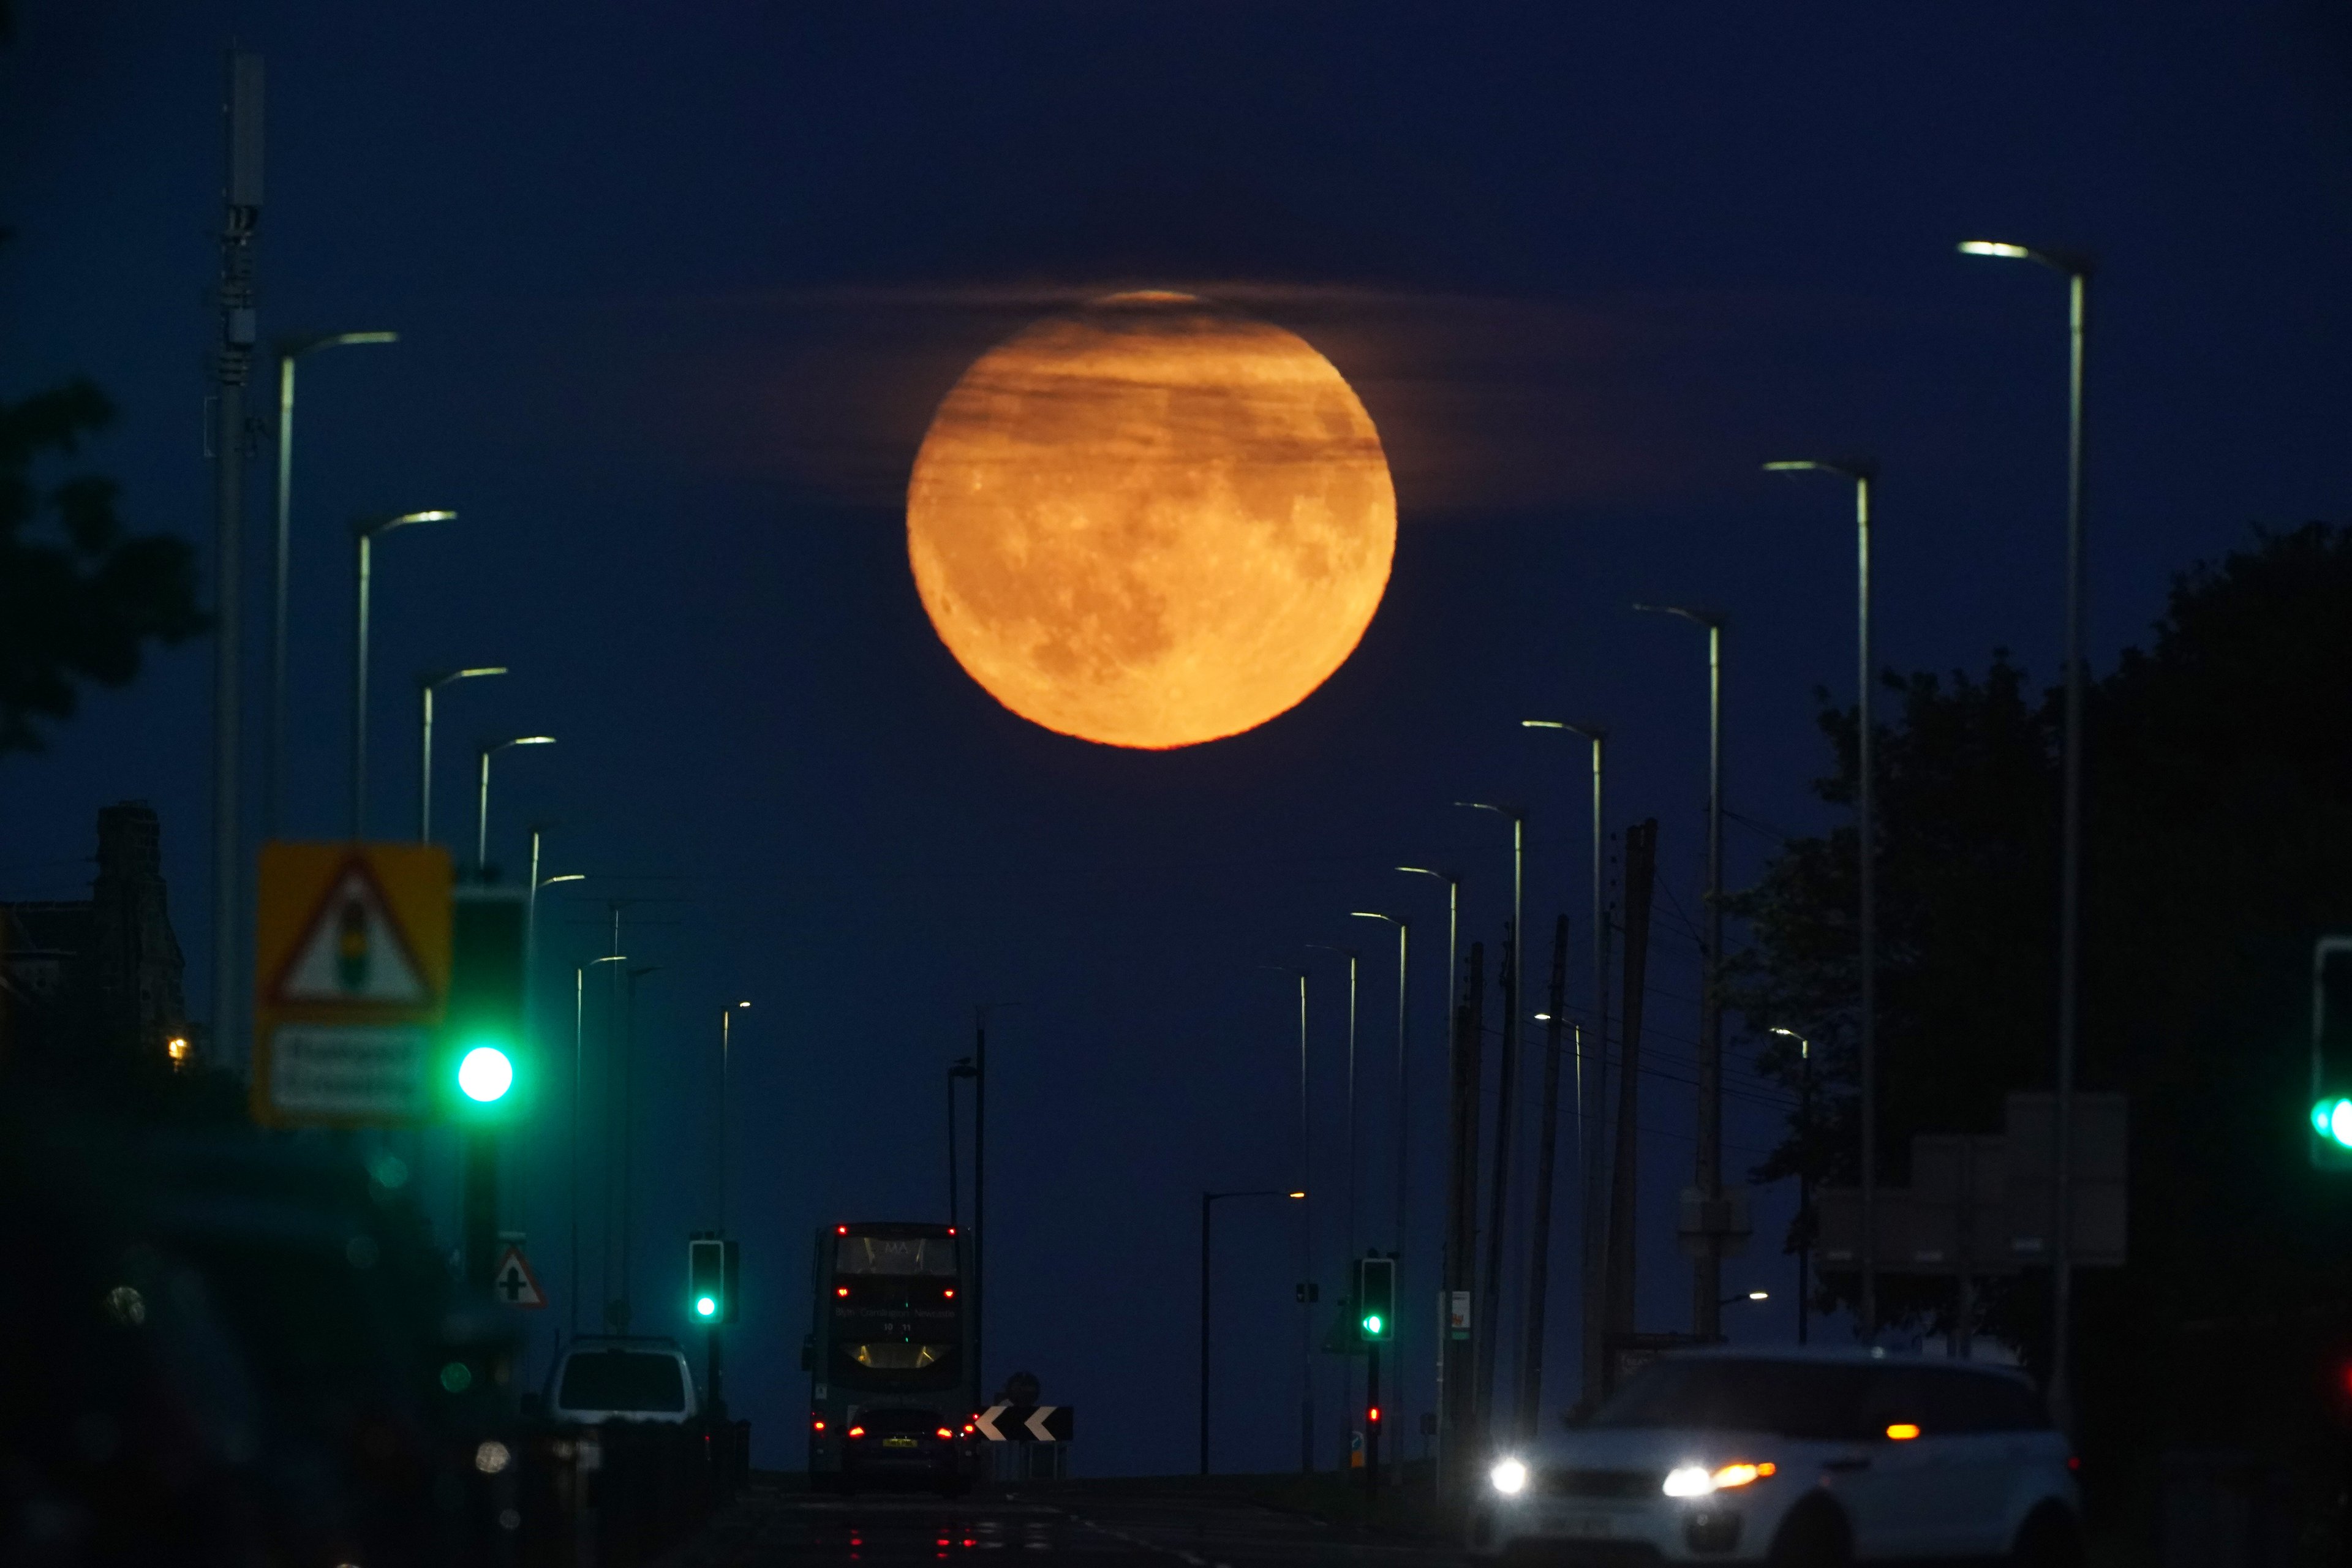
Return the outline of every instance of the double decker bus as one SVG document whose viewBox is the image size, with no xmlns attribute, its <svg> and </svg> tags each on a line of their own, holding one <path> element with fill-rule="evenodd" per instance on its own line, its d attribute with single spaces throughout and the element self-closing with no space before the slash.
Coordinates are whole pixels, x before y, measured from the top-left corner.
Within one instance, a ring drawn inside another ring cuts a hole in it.
<svg viewBox="0 0 2352 1568">
<path fill-rule="evenodd" d="M 909 1222 L 865 1222 L 822 1227 L 815 1237 L 812 1321 L 803 1360 L 812 1377 L 809 1468 L 820 1489 L 850 1491 L 865 1487 L 914 1486 L 952 1494 L 969 1489 L 975 1469 L 974 1383 L 963 1241 L 950 1226 Z"/>
</svg>

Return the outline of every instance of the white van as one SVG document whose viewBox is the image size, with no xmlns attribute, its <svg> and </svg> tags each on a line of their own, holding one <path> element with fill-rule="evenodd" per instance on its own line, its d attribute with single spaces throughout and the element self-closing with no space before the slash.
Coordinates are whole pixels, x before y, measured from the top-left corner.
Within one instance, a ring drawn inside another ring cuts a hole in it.
<svg viewBox="0 0 2352 1568">
<path fill-rule="evenodd" d="M 1862 1350 L 1761 1352 L 1712 1348 L 1667 1355 L 1640 1372 L 1587 1423 L 1518 1445 L 1495 1460 L 1472 1512 L 1470 1549 L 1485 1556 L 1539 1552 L 1547 1563 L 1763 1563 L 1809 1568 L 1894 1559 L 2002 1559 L 2039 1568 L 2073 1568 L 2081 1561 L 2080 1503 L 2070 1447 L 2030 1381 L 2011 1369 Z"/>
<path fill-rule="evenodd" d="M 554 1421 L 585 1426 L 622 1421 L 686 1424 L 698 1419 L 699 1409 L 693 1376 L 686 1356 L 674 1341 L 654 1338 L 583 1337 L 566 1350 L 551 1373 L 545 1403 L 546 1415 Z"/>
</svg>

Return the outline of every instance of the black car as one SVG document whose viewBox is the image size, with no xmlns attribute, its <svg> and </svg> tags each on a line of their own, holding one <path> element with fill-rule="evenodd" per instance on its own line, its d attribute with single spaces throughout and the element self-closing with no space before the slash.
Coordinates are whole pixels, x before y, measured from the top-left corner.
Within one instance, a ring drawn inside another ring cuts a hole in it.
<svg viewBox="0 0 2352 1568">
<path fill-rule="evenodd" d="M 870 1486 L 935 1489 L 945 1495 L 961 1495 L 971 1487 L 973 1427 L 970 1418 L 929 1408 L 868 1406 L 856 1412 L 845 1431 L 839 1486 L 845 1492 Z"/>
</svg>

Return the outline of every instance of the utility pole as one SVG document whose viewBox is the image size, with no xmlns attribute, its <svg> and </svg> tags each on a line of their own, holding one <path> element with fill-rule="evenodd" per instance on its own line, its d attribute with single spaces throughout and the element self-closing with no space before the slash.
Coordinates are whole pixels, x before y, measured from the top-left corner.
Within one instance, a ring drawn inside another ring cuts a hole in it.
<svg viewBox="0 0 2352 1568">
<path fill-rule="evenodd" d="M 1641 1035 L 1643 1018 L 1647 951 L 1655 853 L 1656 821 L 1648 818 L 1626 830 L 1624 883 L 1625 935 L 1622 987 L 1624 1000 L 1619 1067 L 1619 1102 L 1607 1249 L 1605 1331 L 1612 1336 L 1631 1333 L 1634 1326 L 1634 1229 L 1638 1207 L 1638 1113 Z"/>
<path fill-rule="evenodd" d="M 1557 917 L 1546 1027 L 1546 1048 L 1529 1258 L 1528 1295 L 1518 1412 L 1518 1432 L 1523 1440 L 1534 1437 L 1539 1429 L 1552 1199 L 1555 1177 L 1569 926 L 1565 914 Z"/>
<path fill-rule="evenodd" d="M 1456 802 L 1456 805 L 1505 816 L 1512 825 L 1513 889 L 1509 940 L 1503 959 L 1504 1026 L 1501 1034 L 1496 1135 L 1490 1191 L 1490 1220 L 1477 1339 L 1478 1415 L 1482 1440 L 1492 1442 L 1494 1422 L 1493 1394 L 1499 1355 L 1499 1317 L 1511 1142 L 1515 1128 L 1522 1006 L 1523 942 L 1522 937 L 1525 812 L 1517 808 L 1479 802 Z"/>
<path fill-rule="evenodd" d="M 246 448 L 251 437 L 244 401 L 257 335 L 253 247 L 263 200 L 264 65 L 257 54 L 231 52 L 226 66 L 226 174 L 217 302 L 221 332 L 215 357 L 213 452 L 215 467 L 212 998 L 215 1062 L 233 1061 L 238 1021 L 242 852 L 240 827 L 241 552 Z"/>
</svg>

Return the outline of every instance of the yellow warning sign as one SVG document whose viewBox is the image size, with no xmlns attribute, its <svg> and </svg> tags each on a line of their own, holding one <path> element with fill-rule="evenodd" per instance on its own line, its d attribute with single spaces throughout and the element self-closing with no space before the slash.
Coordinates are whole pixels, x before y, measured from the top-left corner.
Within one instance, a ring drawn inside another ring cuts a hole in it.
<svg viewBox="0 0 2352 1568">
<path fill-rule="evenodd" d="M 451 965 L 451 864 L 446 849 L 429 845 L 274 842 L 262 847 L 257 901 L 257 997 L 251 1107 L 256 1119 L 268 1124 L 388 1125 L 425 1121 L 434 1109 L 430 1077 L 434 1032 L 440 1021 Z"/>
</svg>

